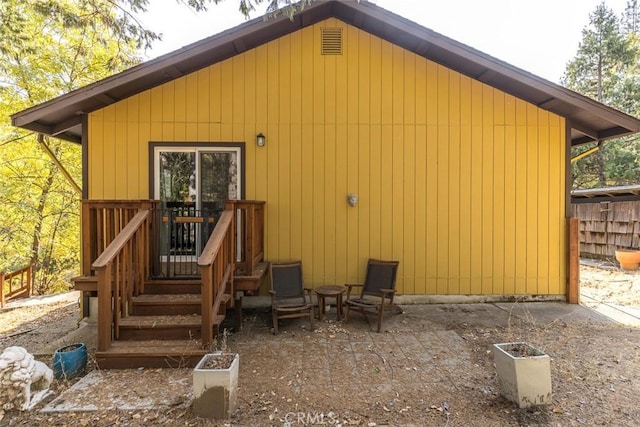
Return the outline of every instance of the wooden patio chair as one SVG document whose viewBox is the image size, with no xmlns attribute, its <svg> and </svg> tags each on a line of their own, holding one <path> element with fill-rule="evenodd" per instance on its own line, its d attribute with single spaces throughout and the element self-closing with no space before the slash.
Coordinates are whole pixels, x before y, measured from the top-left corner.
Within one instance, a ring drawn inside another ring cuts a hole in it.
<svg viewBox="0 0 640 427">
<path fill-rule="evenodd" d="M 366 275 L 364 284 L 359 285 L 347 284 L 347 295 L 345 303 L 345 321 L 347 320 L 351 310 L 355 310 L 361 312 L 364 316 L 368 312 L 372 312 L 377 313 L 378 318 L 377 327 L 377 332 L 381 332 L 384 310 L 393 308 L 397 272 L 399 261 L 389 261 L 369 259 L 367 265 Z M 353 287 L 362 287 L 360 295 L 352 298 L 351 294 Z"/>
<path fill-rule="evenodd" d="M 271 282 L 271 300 L 273 323 L 273 333 L 278 334 L 278 319 L 304 317 L 309 317 L 312 330 L 314 327 L 314 312 L 311 297 L 311 288 L 303 288 L 302 273 L 302 265 L 301 261 L 283 263 L 270 263 L 269 271 Z"/>
</svg>

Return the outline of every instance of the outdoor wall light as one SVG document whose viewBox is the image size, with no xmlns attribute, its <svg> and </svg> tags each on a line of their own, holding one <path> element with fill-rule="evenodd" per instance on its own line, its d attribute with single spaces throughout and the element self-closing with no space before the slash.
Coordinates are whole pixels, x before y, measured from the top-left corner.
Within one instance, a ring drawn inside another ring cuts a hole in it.
<svg viewBox="0 0 640 427">
<path fill-rule="evenodd" d="M 351 207 L 355 207 L 358 201 L 358 195 L 356 194 L 348 194 L 347 197 L 348 202 Z"/>
<path fill-rule="evenodd" d="M 261 133 L 260 133 L 256 135 L 256 143 L 258 147 L 264 147 L 266 143 L 266 136 Z"/>
</svg>

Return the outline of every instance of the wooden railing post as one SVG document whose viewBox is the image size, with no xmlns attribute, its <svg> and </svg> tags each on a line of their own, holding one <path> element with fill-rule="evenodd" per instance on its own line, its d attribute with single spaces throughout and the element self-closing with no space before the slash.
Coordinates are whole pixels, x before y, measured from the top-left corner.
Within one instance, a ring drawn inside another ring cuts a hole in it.
<svg viewBox="0 0 640 427">
<path fill-rule="evenodd" d="M 98 351 L 107 351 L 111 345 L 112 335 L 112 283 L 111 264 L 109 264 L 102 268 L 98 269 L 97 273 L 98 279 Z"/>
<path fill-rule="evenodd" d="M 245 222 L 247 229 L 245 232 L 246 237 L 246 241 L 244 242 L 245 250 L 245 260 L 248 264 L 247 271 L 251 274 L 255 268 L 255 264 L 254 260 L 255 254 L 255 205 L 248 205 L 244 210 L 246 214 L 246 222 Z"/>
<path fill-rule="evenodd" d="M 214 298 L 213 295 L 213 285 L 212 265 L 209 265 L 201 268 L 201 280 L 202 284 L 201 299 L 202 309 L 201 313 L 202 319 L 202 323 L 201 334 L 203 346 L 209 346 L 213 341 L 213 330 L 211 326 L 213 323 L 213 313 L 212 311 Z"/>
<path fill-rule="evenodd" d="M 568 236 L 569 244 L 568 269 L 567 292 L 567 302 L 571 304 L 579 304 L 580 295 L 579 286 L 580 251 L 579 236 L 579 218 L 568 218 Z"/>
<path fill-rule="evenodd" d="M 32 296 L 33 282 L 33 273 L 34 265 L 32 264 L 28 266 L 27 275 L 28 296 Z"/>
<path fill-rule="evenodd" d="M 254 204 L 254 233 L 253 237 L 254 249 L 254 268 L 256 264 L 264 259 L 264 203 Z"/>
<path fill-rule="evenodd" d="M 0 308 L 4 307 L 6 302 L 5 298 L 4 283 L 5 276 L 4 272 L 0 271 Z"/>
<path fill-rule="evenodd" d="M 83 201 L 82 206 L 81 226 L 82 230 L 81 236 L 82 244 L 81 256 L 82 260 L 82 276 L 89 276 L 91 273 L 91 265 L 94 258 L 91 248 L 95 238 L 92 234 L 91 230 L 97 231 L 93 220 L 92 222 L 90 206 L 87 201 Z"/>
</svg>

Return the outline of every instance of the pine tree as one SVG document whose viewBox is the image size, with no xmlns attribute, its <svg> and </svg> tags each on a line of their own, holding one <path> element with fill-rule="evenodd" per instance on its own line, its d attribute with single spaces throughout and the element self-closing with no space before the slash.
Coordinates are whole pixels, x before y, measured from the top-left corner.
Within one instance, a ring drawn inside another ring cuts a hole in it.
<svg viewBox="0 0 640 427">
<path fill-rule="evenodd" d="M 640 57 L 640 51 L 637 34 L 633 29 L 638 26 L 638 7 L 637 0 L 629 0 L 622 19 L 618 19 L 613 11 L 603 3 L 599 4 L 589 18 L 589 24 L 583 29 L 581 42 L 576 55 L 568 64 L 562 83 L 569 88 L 632 115 L 640 111 L 640 74 L 638 74 L 638 61 Z M 574 188 L 587 188 L 596 186 L 619 185 L 640 180 L 640 175 L 635 167 L 624 168 L 636 154 L 635 145 L 627 139 L 605 142 L 599 141 L 600 150 L 594 155 L 586 157 L 573 165 Z"/>
<path fill-rule="evenodd" d="M 640 31 L 640 6 L 637 0 L 629 0 L 626 5 L 625 10 L 622 17 L 622 29 L 625 33 L 630 34 L 628 33 L 638 34 Z"/>
<path fill-rule="evenodd" d="M 634 65 L 637 58 L 637 51 L 621 30 L 619 20 L 611 9 L 603 2 L 597 6 L 595 11 L 591 13 L 589 25 L 582 32 L 583 38 L 575 58 L 569 62 L 563 81 L 564 85 L 583 94 L 610 105 L 617 86 L 622 79 L 628 68 Z"/>
</svg>

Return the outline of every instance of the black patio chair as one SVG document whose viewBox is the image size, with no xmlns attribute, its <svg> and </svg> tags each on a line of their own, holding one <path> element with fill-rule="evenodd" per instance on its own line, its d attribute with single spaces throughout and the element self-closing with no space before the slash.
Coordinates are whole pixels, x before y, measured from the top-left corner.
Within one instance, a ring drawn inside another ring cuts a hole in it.
<svg viewBox="0 0 640 427">
<path fill-rule="evenodd" d="M 269 268 L 271 283 L 271 300 L 273 323 L 273 330 L 274 334 L 278 334 L 278 319 L 304 317 L 308 316 L 311 324 L 311 328 L 314 329 L 314 313 L 313 306 L 311 302 L 311 288 L 303 288 L 302 273 L 302 265 L 301 261 L 295 261 L 284 263 L 271 263 Z"/>
<path fill-rule="evenodd" d="M 345 304 L 345 321 L 347 320 L 351 310 L 355 310 L 361 312 L 365 317 L 368 312 L 373 312 L 377 314 L 377 332 L 381 332 L 384 310 L 393 308 L 393 301 L 396 290 L 395 289 L 397 272 L 399 261 L 389 261 L 368 259 L 366 275 L 364 284 L 359 285 L 353 284 L 346 284 L 347 288 L 347 294 Z M 360 295 L 356 297 L 351 298 L 351 293 L 353 287 L 362 287 Z"/>
</svg>

